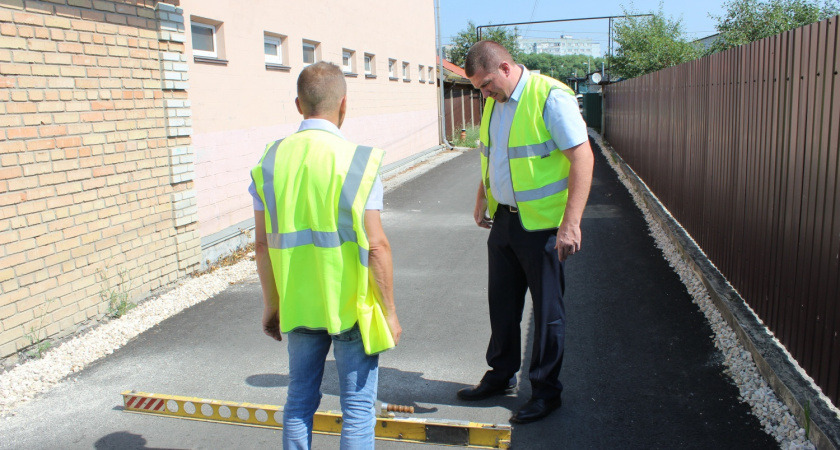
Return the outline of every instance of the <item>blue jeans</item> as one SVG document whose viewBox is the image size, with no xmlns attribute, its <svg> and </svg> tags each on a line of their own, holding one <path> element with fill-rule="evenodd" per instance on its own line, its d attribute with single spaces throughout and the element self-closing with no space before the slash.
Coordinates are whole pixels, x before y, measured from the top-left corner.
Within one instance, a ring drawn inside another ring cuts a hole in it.
<svg viewBox="0 0 840 450">
<path fill-rule="evenodd" d="M 283 418 L 283 443 L 286 450 L 311 448 L 313 421 L 313 416 L 319 406 L 322 395 L 320 389 L 324 372 L 325 361 L 330 347 L 334 343 L 333 353 L 339 377 L 340 400 L 343 417 L 340 448 L 344 450 L 373 449 L 374 445 L 376 418 L 375 407 L 378 379 L 378 357 L 365 354 L 358 326 L 338 335 L 330 335 L 323 331 L 293 331 L 288 334 L 288 345 L 290 378 Z"/>
</svg>

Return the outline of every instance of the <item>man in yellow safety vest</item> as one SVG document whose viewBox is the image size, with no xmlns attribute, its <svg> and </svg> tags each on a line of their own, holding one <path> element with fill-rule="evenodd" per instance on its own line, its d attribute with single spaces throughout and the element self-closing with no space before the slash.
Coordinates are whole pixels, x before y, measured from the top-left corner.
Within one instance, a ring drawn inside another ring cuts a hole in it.
<svg viewBox="0 0 840 450">
<path fill-rule="evenodd" d="M 488 293 L 491 333 L 486 359 L 490 367 L 478 385 L 458 390 L 459 399 L 477 400 L 512 392 L 516 386 L 515 377 L 521 366 L 520 324 L 526 290 L 531 291 L 535 326 L 530 368 L 531 398 L 510 417 L 513 423 L 527 423 L 542 419 L 561 405 L 562 386 L 559 376 L 564 350 L 565 327 L 564 290 L 564 261 L 581 249 L 581 219 L 590 189 L 594 160 L 587 133 L 573 91 L 559 81 L 530 72 L 523 66 L 517 65 L 504 47 L 492 41 L 481 41 L 472 46 L 466 58 L 465 71 L 471 82 L 487 99 L 481 123 L 480 138 L 482 177 L 477 193 L 474 216 L 477 225 L 491 230 L 488 240 L 489 278 Z"/>
<path fill-rule="evenodd" d="M 284 139 L 269 143 L 259 163 L 251 172 L 253 182 L 250 191 L 254 198 L 257 266 L 264 299 L 263 327 L 265 334 L 279 341 L 287 332 L 289 361 L 289 385 L 283 420 L 283 446 L 287 449 L 307 449 L 311 447 L 313 418 L 321 399 L 320 389 L 327 353 L 332 345 L 339 378 L 341 408 L 343 413 L 341 448 L 373 448 L 378 374 L 378 353 L 396 345 L 402 332 L 394 305 L 392 257 L 389 243 L 381 225 L 380 212 L 383 206 L 383 187 L 378 173 L 383 154 L 379 149 L 355 145 L 344 139 L 340 132 L 347 106 L 346 85 L 343 72 L 335 64 L 321 62 L 305 67 L 298 78 L 296 105 L 304 119 L 298 131 Z"/>
</svg>

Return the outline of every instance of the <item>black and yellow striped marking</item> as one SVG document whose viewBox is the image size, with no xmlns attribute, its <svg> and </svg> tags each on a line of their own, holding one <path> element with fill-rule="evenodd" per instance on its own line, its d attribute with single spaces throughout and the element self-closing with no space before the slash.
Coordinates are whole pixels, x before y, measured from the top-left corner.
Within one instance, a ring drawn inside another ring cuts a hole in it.
<svg viewBox="0 0 840 450">
<path fill-rule="evenodd" d="M 283 407 L 274 405 L 244 403 L 152 393 L 125 391 L 123 395 L 125 411 L 135 413 L 141 413 L 203 421 L 282 429 Z M 375 431 L 376 439 L 480 448 L 495 448 L 506 449 L 510 448 L 512 428 L 508 425 L 486 424 L 473 422 L 436 419 L 422 419 L 402 417 L 378 417 Z M 341 413 L 333 411 L 317 411 L 314 416 L 313 431 L 321 434 L 340 435 L 342 419 Z"/>
</svg>

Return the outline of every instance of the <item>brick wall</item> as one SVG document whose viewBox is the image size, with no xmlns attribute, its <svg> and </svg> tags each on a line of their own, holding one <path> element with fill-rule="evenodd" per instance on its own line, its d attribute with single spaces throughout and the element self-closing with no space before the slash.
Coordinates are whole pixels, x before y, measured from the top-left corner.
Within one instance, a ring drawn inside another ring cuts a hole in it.
<svg viewBox="0 0 840 450">
<path fill-rule="evenodd" d="M 200 249 L 195 198 L 187 65 L 184 53 L 184 23 L 181 8 L 149 0 L 0 0 L 0 358 L 7 364 L 31 343 L 27 337 L 34 329 L 39 339 L 64 337 L 103 318 L 109 307 L 99 294 L 104 287 L 127 290 L 134 301 L 198 268 Z M 128 274 L 122 287 L 119 273 Z"/>
</svg>

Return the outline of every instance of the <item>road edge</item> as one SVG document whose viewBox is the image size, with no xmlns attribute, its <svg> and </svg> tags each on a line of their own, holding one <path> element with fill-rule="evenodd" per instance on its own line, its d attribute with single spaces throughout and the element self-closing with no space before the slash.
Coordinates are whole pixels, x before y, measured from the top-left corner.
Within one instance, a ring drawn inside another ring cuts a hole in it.
<svg viewBox="0 0 840 450">
<path fill-rule="evenodd" d="M 790 410 L 801 426 L 805 427 L 806 413 L 803 404 L 810 404 L 810 440 L 818 450 L 838 450 L 840 446 L 840 421 L 827 399 L 798 365 L 792 362 L 792 358 L 749 307 L 744 300 L 706 256 L 696 243 L 673 217 L 643 181 L 600 134 L 590 128 L 590 136 L 600 138 L 600 144 L 642 197 L 653 218 L 658 222 L 674 246 L 678 249 L 683 260 L 704 284 L 712 300 L 724 319 L 735 332 L 740 342 L 751 354 L 759 372 L 780 399 Z"/>
</svg>

